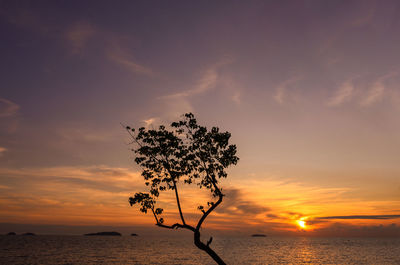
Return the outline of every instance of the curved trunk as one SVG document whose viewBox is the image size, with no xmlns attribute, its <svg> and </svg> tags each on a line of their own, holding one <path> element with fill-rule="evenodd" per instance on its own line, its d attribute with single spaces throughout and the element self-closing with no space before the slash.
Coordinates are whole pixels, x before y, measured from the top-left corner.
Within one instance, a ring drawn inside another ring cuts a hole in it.
<svg viewBox="0 0 400 265">
<path fill-rule="evenodd" d="M 222 265 L 226 265 L 226 264 L 217 254 L 214 250 L 213 250 L 207 245 L 200 241 L 200 233 L 197 229 L 194 233 L 194 244 L 200 249 L 206 252 L 217 264 Z"/>
</svg>

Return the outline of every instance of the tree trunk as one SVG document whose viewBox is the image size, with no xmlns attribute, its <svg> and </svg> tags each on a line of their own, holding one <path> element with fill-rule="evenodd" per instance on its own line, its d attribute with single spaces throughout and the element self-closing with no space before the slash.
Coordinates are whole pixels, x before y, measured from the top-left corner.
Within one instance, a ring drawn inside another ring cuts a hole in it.
<svg viewBox="0 0 400 265">
<path fill-rule="evenodd" d="M 226 263 L 219 257 L 215 251 L 214 251 L 207 245 L 200 241 L 200 233 L 197 229 L 194 233 L 194 242 L 197 247 L 202 250 L 206 252 L 217 264 L 222 265 L 226 265 Z"/>
</svg>

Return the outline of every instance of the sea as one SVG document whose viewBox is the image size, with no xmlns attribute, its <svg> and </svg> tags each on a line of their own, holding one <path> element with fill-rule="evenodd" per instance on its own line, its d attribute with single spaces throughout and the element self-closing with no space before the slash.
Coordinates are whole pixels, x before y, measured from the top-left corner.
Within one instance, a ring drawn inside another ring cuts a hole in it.
<svg viewBox="0 0 400 265">
<path fill-rule="evenodd" d="M 60 236 L 48 235 L 26 236 L 18 235 L 16 236 L 0 236 L 0 264 L 137 264 L 215 264 L 209 256 L 194 246 L 191 238 L 171 238 L 160 236 L 143 237 L 119 236 Z M 400 238 L 319 238 L 297 237 L 215 237 L 211 245 L 213 249 L 229 264 L 365 264 L 400 264 Z"/>
</svg>

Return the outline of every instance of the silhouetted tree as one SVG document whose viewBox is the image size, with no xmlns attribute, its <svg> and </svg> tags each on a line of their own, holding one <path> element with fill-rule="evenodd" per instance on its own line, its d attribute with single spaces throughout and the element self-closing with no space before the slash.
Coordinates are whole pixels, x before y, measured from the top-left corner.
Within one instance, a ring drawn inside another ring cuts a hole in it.
<svg viewBox="0 0 400 265">
<path fill-rule="evenodd" d="M 140 192 L 129 198 L 130 205 L 139 204 L 142 212 L 146 213 L 150 210 L 154 217 L 157 226 L 170 229 L 176 229 L 181 228 L 191 230 L 194 234 L 194 244 L 209 255 L 219 264 L 226 264 L 210 247 L 212 237 L 205 243 L 201 241 L 200 230 L 203 223 L 209 214 L 222 202 L 224 195 L 219 185 L 219 178 L 227 178 L 226 168 L 237 163 L 239 159 L 236 155 L 236 145 L 229 145 L 230 132 L 220 132 L 218 127 L 214 127 L 210 130 L 203 126 L 198 125 L 193 113 L 186 113 L 180 121 L 172 123 L 170 130 L 162 125 L 156 130 L 142 127 L 137 130 L 126 126 L 126 128 L 132 138 L 134 147 L 132 150 L 135 154 L 135 161 L 142 169 L 142 175 L 145 179 L 145 183 L 150 189 L 148 194 Z M 181 207 L 177 183 L 182 182 L 188 184 L 196 183 L 200 188 L 205 188 L 209 190 L 215 200 L 209 202 L 205 205 L 199 205 L 198 208 L 202 214 L 195 226 L 188 224 L 185 220 Z M 165 224 L 162 214 L 164 209 L 156 207 L 157 199 L 161 191 L 174 190 L 180 218 L 180 222 L 170 225 Z"/>
</svg>

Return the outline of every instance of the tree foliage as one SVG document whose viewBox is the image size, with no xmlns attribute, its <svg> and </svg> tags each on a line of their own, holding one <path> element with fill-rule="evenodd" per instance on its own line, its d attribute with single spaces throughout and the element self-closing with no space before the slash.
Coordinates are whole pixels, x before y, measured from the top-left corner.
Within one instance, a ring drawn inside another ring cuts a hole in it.
<svg viewBox="0 0 400 265">
<path fill-rule="evenodd" d="M 134 161 L 142 168 L 142 175 L 149 189 L 149 193 L 140 192 L 129 198 L 130 205 L 140 204 L 140 210 L 145 213 L 149 211 L 153 214 L 157 225 L 166 228 L 184 228 L 193 231 L 195 245 L 206 252 L 219 264 L 225 264 L 222 260 L 209 246 L 213 238 L 210 238 L 205 245 L 200 239 L 200 228 L 205 219 L 223 200 L 223 190 L 219 186 L 220 178 L 227 178 L 226 168 L 237 163 L 239 159 L 236 155 L 236 145 L 230 145 L 229 140 L 232 135 L 228 132 L 220 132 L 219 127 L 212 127 L 210 131 L 204 126 L 200 126 L 192 113 L 183 114 L 182 119 L 171 124 L 169 128 L 162 125 L 155 129 L 147 129 L 143 127 L 136 130 L 127 126 L 126 128 L 132 138 L 133 150 L 135 157 Z M 207 205 L 199 205 L 198 209 L 203 213 L 195 226 L 190 225 L 186 223 L 181 209 L 178 190 L 179 182 L 186 184 L 195 184 L 210 191 L 215 200 L 207 202 Z M 166 225 L 162 216 L 163 209 L 156 206 L 160 191 L 174 190 L 181 222 L 171 225 Z"/>
</svg>

